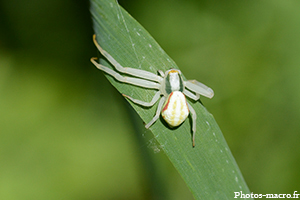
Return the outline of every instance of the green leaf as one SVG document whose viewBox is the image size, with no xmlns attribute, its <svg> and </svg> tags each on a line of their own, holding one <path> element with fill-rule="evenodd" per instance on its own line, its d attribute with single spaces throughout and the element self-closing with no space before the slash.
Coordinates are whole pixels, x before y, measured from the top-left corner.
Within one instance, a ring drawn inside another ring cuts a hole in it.
<svg viewBox="0 0 300 200">
<path fill-rule="evenodd" d="M 212 115 L 198 102 L 188 100 L 195 110 L 197 114 L 197 128 L 195 144 L 195 148 L 192 147 L 191 119 L 187 120 L 180 126 L 171 130 L 161 118 L 149 128 L 163 150 L 182 177 L 190 189 L 196 199 L 232 199 L 236 192 L 242 191 L 243 194 L 250 194 L 249 190 L 235 161 L 223 136 L 221 131 Z M 94 28 L 97 38 L 98 43 L 124 67 L 128 67 L 137 68 L 156 73 L 158 69 L 165 71 L 171 68 L 178 68 L 175 63 L 162 49 L 144 28 L 113 0 L 91 0 L 91 11 L 93 18 Z M 155 93 L 155 90 L 146 89 L 118 82 L 113 78 L 106 74 L 106 76 L 114 87 L 121 93 L 128 95 L 134 98 L 149 102 Z M 144 108 L 129 101 L 132 106 L 145 123 L 149 122 L 153 117 L 156 111 L 157 103 L 151 108 Z M 113 66 L 101 59 L 101 63 L 112 68 Z"/>
</svg>

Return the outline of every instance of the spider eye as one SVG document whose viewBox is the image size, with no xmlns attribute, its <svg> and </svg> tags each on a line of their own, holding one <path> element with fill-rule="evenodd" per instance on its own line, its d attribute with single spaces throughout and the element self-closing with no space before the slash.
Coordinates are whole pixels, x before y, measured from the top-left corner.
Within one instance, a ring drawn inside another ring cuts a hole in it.
<svg viewBox="0 0 300 200">
<path fill-rule="evenodd" d="M 180 74 L 179 71 L 180 70 L 175 69 L 171 69 L 168 74 L 175 73 Z"/>
</svg>

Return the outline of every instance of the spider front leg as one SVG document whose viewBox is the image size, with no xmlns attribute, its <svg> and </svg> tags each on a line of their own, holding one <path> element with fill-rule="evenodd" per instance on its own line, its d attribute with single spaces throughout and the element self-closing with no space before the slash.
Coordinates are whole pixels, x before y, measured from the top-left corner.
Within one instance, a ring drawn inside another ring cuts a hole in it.
<svg viewBox="0 0 300 200">
<path fill-rule="evenodd" d="M 186 96 L 194 100 L 195 101 L 199 100 L 200 96 L 200 94 L 196 94 L 198 93 L 194 94 L 188 90 L 186 88 L 183 92 Z"/>
<path fill-rule="evenodd" d="M 211 98 L 214 96 L 214 93 L 212 89 L 205 85 L 201 83 L 196 80 L 187 80 L 189 81 L 184 81 L 185 85 L 185 87 L 192 91 L 196 93 L 196 97 L 199 93 L 199 95 L 202 95 L 206 97 Z"/>
<path fill-rule="evenodd" d="M 137 77 L 146 79 L 157 82 L 161 82 L 163 79 L 163 78 L 153 73 L 143 70 L 133 68 L 125 67 L 124 67 L 118 63 L 115 59 L 98 44 L 96 40 L 96 36 L 94 33 L 93 37 L 93 41 L 95 45 L 100 52 L 110 63 L 114 65 L 114 66 L 119 72 L 129 74 Z"/>
<path fill-rule="evenodd" d="M 138 86 L 146 88 L 154 89 L 158 89 L 160 88 L 160 84 L 146 80 L 137 78 L 128 77 L 124 77 L 122 76 L 118 73 L 113 70 L 98 63 L 96 61 L 97 58 L 91 58 L 91 62 L 99 69 L 109 74 L 115 78 L 117 80 L 121 82 L 122 82 Z"/>
</svg>

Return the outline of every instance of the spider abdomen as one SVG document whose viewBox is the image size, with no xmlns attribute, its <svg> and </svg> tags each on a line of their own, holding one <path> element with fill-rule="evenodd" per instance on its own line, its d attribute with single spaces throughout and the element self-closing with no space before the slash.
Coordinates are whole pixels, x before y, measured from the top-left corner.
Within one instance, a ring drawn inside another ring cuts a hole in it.
<svg viewBox="0 0 300 200">
<path fill-rule="evenodd" d="M 163 107 L 161 114 L 164 119 L 171 127 L 175 127 L 181 124 L 186 119 L 189 114 L 189 111 L 185 96 L 182 92 L 178 91 L 173 91 L 175 92 L 170 93 Z"/>
</svg>

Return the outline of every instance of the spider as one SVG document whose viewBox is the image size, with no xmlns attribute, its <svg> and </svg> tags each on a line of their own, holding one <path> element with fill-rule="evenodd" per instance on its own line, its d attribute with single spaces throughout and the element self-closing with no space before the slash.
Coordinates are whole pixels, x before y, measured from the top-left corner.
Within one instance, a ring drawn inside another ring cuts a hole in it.
<svg viewBox="0 0 300 200">
<path fill-rule="evenodd" d="M 122 82 L 145 88 L 154 89 L 158 90 L 150 102 L 145 102 L 131 97 L 124 94 L 121 94 L 136 104 L 146 107 L 152 107 L 159 99 L 161 97 L 154 117 L 149 123 L 144 126 L 148 129 L 154 122 L 156 122 L 161 114 L 163 118 L 171 128 L 179 126 L 188 116 L 191 112 L 192 121 L 193 143 L 193 147 L 195 147 L 196 117 L 196 113 L 192 106 L 186 101 L 186 96 L 195 101 L 199 100 L 200 94 L 211 99 L 214 95 L 213 90 L 205 85 L 195 80 L 190 80 L 184 81 L 181 75 L 181 71 L 177 69 L 170 69 L 165 72 L 158 70 L 159 75 L 143 70 L 121 66 L 112 56 L 100 47 L 96 40 L 96 36 L 94 33 L 93 38 L 94 44 L 104 57 L 121 73 L 130 75 L 134 77 L 124 77 L 117 72 L 96 62 L 97 58 L 95 57 L 91 58 L 91 62 L 99 69 L 110 75 L 120 82 Z"/>
</svg>

